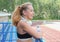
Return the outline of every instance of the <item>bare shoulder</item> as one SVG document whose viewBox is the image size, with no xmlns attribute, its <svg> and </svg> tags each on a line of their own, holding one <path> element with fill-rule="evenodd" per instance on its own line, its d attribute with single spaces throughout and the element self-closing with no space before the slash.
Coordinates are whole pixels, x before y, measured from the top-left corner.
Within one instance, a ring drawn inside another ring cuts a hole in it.
<svg viewBox="0 0 60 42">
<path fill-rule="evenodd" d="M 19 21 L 19 23 L 17 24 L 21 25 L 25 25 L 27 23 L 24 21 Z"/>
<path fill-rule="evenodd" d="M 28 24 L 24 21 L 19 21 L 18 26 L 23 27 L 21 28 L 25 28 Z"/>
</svg>

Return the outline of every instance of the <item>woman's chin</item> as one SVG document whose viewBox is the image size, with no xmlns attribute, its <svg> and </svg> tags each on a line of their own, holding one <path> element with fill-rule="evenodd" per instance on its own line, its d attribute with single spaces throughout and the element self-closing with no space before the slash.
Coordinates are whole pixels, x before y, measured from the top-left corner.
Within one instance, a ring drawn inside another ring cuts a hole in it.
<svg viewBox="0 0 60 42">
<path fill-rule="evenodd" d="M 32 20 L 34 18 L 32 17 L 29 19 Z"/>
</svg>

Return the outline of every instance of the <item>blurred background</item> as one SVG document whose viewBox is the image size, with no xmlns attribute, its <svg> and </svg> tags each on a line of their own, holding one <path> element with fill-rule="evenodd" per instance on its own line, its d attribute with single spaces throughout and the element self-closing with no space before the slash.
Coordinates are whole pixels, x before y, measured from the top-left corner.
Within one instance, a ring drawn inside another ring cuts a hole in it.
<svg viewBox="0 0 60 42">
<path fill-rule="evenodd" d="M 0 11 L 10 13 L 12 14 L 13 11 L 17 5 L 21 5 L 23 3 L 27 2 L 31 2 L 33 5 L 35 13 L 34 20 L 60 20 L 60 0 L 0 0 Z"/>
</svg>

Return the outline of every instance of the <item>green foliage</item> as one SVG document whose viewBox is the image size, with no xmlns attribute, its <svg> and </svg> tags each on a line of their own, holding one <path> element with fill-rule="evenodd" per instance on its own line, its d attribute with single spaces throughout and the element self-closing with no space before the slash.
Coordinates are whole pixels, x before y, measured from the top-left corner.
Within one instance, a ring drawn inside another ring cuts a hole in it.
<svg viewBox="0 0 60 42">
<path fill-rule="evenodd" d="M 9 11 L 7 12 L 12 12 L 14 10 L 15 6 L 20 5 L 26 2 L 31 2 L 33 5 L 35 13 L 34 19 L 38 20 L 36 19 L 47 20 L 60 20 L 60 0 L 0 0 L 0 11 L 4 10 L 2 9 L 7 9 Z"/>
<path fill-rule="evenodd" d="M 14 0 L 0 0 L 0 11 L 3 11 L 5 8 L 8 12 L 12 12 L 14 8 Z"/>
</svg>

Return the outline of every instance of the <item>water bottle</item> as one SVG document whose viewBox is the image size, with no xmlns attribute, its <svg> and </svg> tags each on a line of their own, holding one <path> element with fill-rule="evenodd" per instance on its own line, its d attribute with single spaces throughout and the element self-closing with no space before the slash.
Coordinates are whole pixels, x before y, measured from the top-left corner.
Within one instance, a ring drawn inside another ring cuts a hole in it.
<svg viewBox="0 0 60 42">
<path fill-rule="evenodd" d="M 37 25 L 37 32 L 40 32 L 40 25 Z"/>
<path fill-rule="evenodd" d="M 39 39 L 35 39 L 35 42 L 45 42 L 45 41 L 42 37 Z M 40 25 L 37 25 L 37 32 L 41 32 Z M 41 36 L 42 36 L 42 35 L 41 34 Z"/>
</svg>

